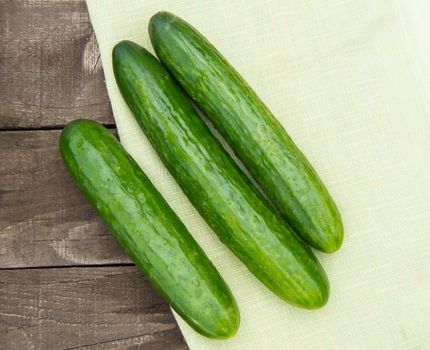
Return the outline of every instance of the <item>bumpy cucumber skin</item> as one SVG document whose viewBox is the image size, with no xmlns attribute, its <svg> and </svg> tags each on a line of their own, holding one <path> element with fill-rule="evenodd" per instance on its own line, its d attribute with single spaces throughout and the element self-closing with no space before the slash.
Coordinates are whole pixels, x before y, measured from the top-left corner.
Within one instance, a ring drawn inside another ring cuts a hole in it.
<svg viewBox="0 0 430 350">
<path fill-rule="evenodd" d="M 310 309 L 322 307 L 328 300 L 329 286 L 326 274 L 310 249 L 284 224 L 283 220 L 274 214 L 269 205 L 261 196 L 212 134 L 173 79 L 157 59 L 138 45 L 128 41 L 123 41 L 115 46 L 113 53 L 113 67 L 117 83 L 126 102 L 162 160 L 195 207 L 218 236 L 261 282 L 281 298 L 294 305 Z"/>
<path fill-rule="evenodd" d="M 240 316 L 236 303 L 228 287 L 206 255 L 171 208 L 132 158 L 126 152 L 115 138 L 100 124 L 87 120 L 77 120 L 65 127 L 60 137 L 60 149 L 65 163 L 80 189 L 102 217 L 118 242 L 159 293 L 188 324 L 198 332 L 208 337 L 224 339 L 233 336 L 238 329 Z"/>
<path fill-rule="evenodd" d="M 343 225 L 339 211 L 319 177 L 311 165 L 267 107 L 239 74 L 213 46 L 194 28 L 178 17 L 166 12 L 160 12 L 153 16 L 149 25 L 149 31 L 152 43 L 157 55 L 161 61 L 209 118 L 217 129 L 225 138 L 259 184 L 273 201 L 282 214 L 304 240 L 315 248 L 328 253 L 333 252 L 340 248 L 343 240 Z"/>
</svg>

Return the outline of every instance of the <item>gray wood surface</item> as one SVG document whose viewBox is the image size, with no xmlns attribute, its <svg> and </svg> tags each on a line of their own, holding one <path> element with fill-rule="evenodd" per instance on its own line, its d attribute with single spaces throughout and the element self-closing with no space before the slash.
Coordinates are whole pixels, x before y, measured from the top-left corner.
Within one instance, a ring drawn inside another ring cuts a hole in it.
<svg viewBox="0 0 430 350">
<path fill-rule="evenodd" d="M 168 306 L 154 291 L 142 274 L 134 267 L 73 183 L 61 160 L 58 148 L 58 139 L 62 127 L 70 121 L 79 118 L 93 119 L 113 128 L 113 118 L 107 94 L 97 45 L 84 0 L 0 0 L 0 281 L 0 350 L 69 349 L 188 349 Z"/>
<path fill-rule="evenodd" d="M 18 349 L 22 350 L 41 349 L 141 349 L 173 350 L 186 349 L 185 343 L 181 341 L 181 336 L 169 308 L 152 289 L 142 275 L 134 266 L 124 267 L 103 267 L 0 270 L 0 321 L 4 334 L 0 334 L 0 349 Z"/>
<path fill-rule="evenodd" d="M 105 87 L 101 62 L 95 36 L 88 15 L 84 0 L 13 0 L 0 0 L 0 75 L 1 79 L 0 100 L 0 129 L 33 128 L 61 126 L 76 118 L 89 118 L 105 123 L 114 123 Z"/>
</svg>

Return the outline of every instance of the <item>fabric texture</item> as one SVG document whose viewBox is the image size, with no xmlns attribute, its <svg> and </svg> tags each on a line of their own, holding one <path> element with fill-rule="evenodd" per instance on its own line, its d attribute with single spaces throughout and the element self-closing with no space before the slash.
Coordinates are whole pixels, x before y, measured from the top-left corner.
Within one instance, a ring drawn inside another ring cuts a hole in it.
<svg viewBox="0 0 430 350">
<path fill-rule="evenodd" d="M 100 49 L 108 90 L 121 142 L 148 175 L 210 257 L 232 289 L 241 310 L 241 327 L 236 337 L 225 341 L 210 340 L 198 335 L 176 315 L 179 325 L 190 348 L 196 350 L 394 349 L 430 349 L 430 99 L 430 44 L 428 37 L 430 26 L 430 3 L 425 0 L 216 0 L 209 1 L 180 0 L 86 0 Z M 247 80 L 278 118 L 317 170 L 338 205 L 344 220 L 345 238 L 342 249 L 331 255 L 317 253 L 331 281 L 331 295 L 328 305 L 320 310 L 309 311 L 293 307 L 280 300 L 259 283 L 218 239 L 192 206 L 162 163 L 125 104 L 116 86 L 111 65 L 111 49 L 121 39 L 133 40 L 152 51 L 147 30 L 149 18 L 159 10 L 166 10 L 181 16 L 205 35 Z"/>
</svg>

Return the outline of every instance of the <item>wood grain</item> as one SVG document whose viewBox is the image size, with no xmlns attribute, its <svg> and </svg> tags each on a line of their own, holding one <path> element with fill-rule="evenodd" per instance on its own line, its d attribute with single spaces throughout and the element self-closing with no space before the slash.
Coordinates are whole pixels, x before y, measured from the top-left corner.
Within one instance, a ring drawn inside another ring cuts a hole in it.
<svg viewBox="0 0 430 350">
<path fill-rule="evenodd" d="M 84 0 L 18 0 L 12 1 L 0 0 L 0 129 L 39 128 L 62 126 L 76 118 L 90 118 L 106 124 L 114 122 L 104 82 L 103 72 L 95 36 L 88 15 Z"/>
<path fill-rule="evenodd" d="M 0 349 L 14 350 L 41 349 L 121 349 L 182 350 L 187 349 L 169 308 L 153 290 L 139 271 L 134 267 L 126 267 L 68 268 L 8 270 L 0 270 Z"/>
<path fill-rule="evenodd" d="M 2 162 L 0 169 L 0 268 L 82 265 L 117 264 L 130 263 L 129 259 L 122 251 L 95 212 L 74 184 L 61 159 L 58 145 L 60 130 L 12 131 L 0 133 L 0 158 Z"/>
<path fill-rule="evenodd" d="M 73 183 L 60 158 L 58 143 L 59 129 L 72 120 L 79 118 L 88 118 L 113 126 L 113 118 L 105 86 L 99 52 L 84 0 L 0 0 L 0 130 L 28 130 L 24 131 L 0 131 L 0 155 L 2 162 L 0 169 L 0 349 L 14 350 L 39 349 L 114 349 L 183 350 L 187 348 L 169 308 L 155 292 L 141 273 L 134 267 Z"/>
</svg>

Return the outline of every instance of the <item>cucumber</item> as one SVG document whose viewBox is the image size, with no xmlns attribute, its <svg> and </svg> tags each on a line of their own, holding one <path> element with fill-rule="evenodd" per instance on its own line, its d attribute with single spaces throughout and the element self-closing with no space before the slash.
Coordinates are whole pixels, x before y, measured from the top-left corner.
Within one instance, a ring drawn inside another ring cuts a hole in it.
<svg viewBox="0 0 430 350">
<path fill-rule="evenodd" d="M 311 165 L 270 111 L 240 75 L 212 45 L 193 27 L 178 17 L 166 12 L 159 12 L 151 18 L 149 26 L 150 38 L 156 53 L 161 61 L 212 122 L 216 128 L 231 146 L 235 153 L 276 206 L 284 217 L 304 240 L 315 248 L 327 253 L 336 251 L 341 246 L 343 239 L 343 225 L 339 211 L 319 177 Z"/>
<path fill-rule="evenodd" d="M 235 334 L 239 325 L 239 312 L 235 301 L 229 289 L 214 266 L 177 216 L 137 164 L 112 135 L 100 124 L 87 120 L 76 120 L 64 128 L 60 140 L 60 148 L 65 164 L 81 190 L 103 219 L 118 242 L 159 293 L 190 326 L 203 335 L 213 338 L 229 338 Z"/>
<path fill-rule="evenodd" d="M 113 53 L 113 68 L 118 86 L 126 102 L 162 160 L 194 206 L 221 240 L 247 267 L 255 276 L 277 295 L 289 303 L 306 308 L 319 308 L 327 302 L 329 291 L 328 281 L 324 271 L 314 255 L 307 246 L 298 239 L 281 218 L 274 214 L 271 208 L 209 130 L 168 72 L 156 58 L 143 48 L 129 41 L 123 41 L 115 46 Z"/>
</svg>

